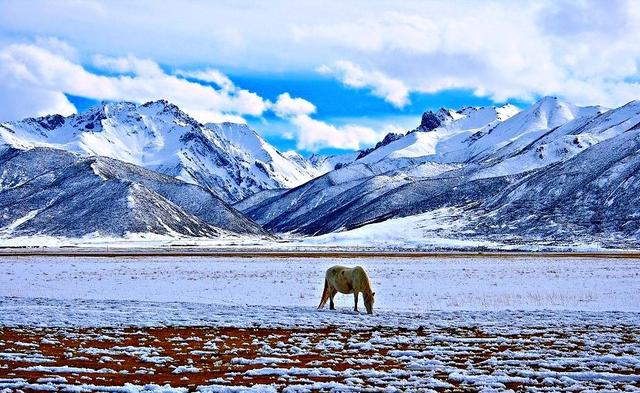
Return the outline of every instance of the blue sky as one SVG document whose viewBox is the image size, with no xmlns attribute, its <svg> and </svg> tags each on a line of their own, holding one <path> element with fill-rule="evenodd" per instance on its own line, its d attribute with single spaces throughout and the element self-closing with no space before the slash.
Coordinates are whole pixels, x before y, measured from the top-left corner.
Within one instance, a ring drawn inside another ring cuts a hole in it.
<svg viewBox="0 0 640 393">
<path fill-rule="evenodd" d="M 328 153 L 361 148 L 374 144 L 388 132 L 414 128 L 424 110 L 448 107 L 495 105 L 510 102 L 522 107 L 545 95 L 555 95 L 579 105 L 617 106 L 640 97 L 640 47 L 636 42 L 640 32 L 640 2 L 630 1 L 449 1 L 377 1 L 336 3 L 276 0 L 272 2 L 186 0 L 172 3 L 83 0 L 19 1 L 0 0 L 0 121 L 53 113 L 71 114 L 101 100 L 125 100 L 140 102 L 163 98 L 173 102 L 200 121 L 245 121 L 281 150 Z"/>
</svg>

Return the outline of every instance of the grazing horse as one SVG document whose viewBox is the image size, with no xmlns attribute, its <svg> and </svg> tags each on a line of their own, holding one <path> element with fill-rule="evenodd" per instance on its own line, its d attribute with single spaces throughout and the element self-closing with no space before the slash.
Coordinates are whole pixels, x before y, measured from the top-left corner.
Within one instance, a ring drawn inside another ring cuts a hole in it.
<svg viewBox="0 0 640 393">
<path fill-rule="evenodd" d="M 354 294 L 354 310 L 358 312 L 358 293 L 363 292 L 364 303 L 368 314 L 372 314 L 374 301 L 375 292 L 372 291 L 368 275 L 362 267 L 358 266 L 351 268 L 336 265 L 328 269 L 326 273 L 323 294 L 318 309 L 323 308 L 328 300 L 330 301 L 330 309 L 335 310 L 334 297 L 337 292 L 345 294 Z"/>
</svg>

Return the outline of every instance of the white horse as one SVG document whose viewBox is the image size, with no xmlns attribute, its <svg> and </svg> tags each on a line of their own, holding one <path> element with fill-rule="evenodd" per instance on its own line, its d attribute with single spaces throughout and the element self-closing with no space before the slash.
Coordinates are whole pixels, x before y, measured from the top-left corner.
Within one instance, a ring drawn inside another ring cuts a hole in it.
<svg viewBox="0 0 640 393">
<path fill-rule="evenodd" d="M 359 266 L 352 268 L 341 266 L 333 266 L 327 270 L 325 277 L 325 282 L 322 297 L 318 309 L 323 308 L 328 300 L 330 301 L 330 309 L 335 310 L 334 297 L 337 292 L 345 294 L 354 294 L 354 310 L 358 312 L 358 294 L 362 291 L 365 306 L 368 314 L 373 314 L 373 309 L 375 292 L 372 291 L 369 278 L 367 274 L 363 268 Z"/>
</svg>

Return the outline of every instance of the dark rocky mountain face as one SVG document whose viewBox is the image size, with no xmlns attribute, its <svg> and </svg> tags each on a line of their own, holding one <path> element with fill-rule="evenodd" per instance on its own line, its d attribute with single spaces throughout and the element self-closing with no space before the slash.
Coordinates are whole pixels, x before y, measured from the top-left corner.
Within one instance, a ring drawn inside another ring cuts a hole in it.
<svg viewBox="0 0 640 393">
<path fill-rule="evenodd" d="M 118 237 L 136 233 L 148 233 L 175 236 L 213 237 L 243 235 L 269 236 L 263 229 L 205 189 L 173 178 L 113 159 L 102 157 L 83 157 L 61 150 L 45 148 L 22 150 L 5 147 L 0 154 L 0 172 L 4 174 L 0 180 L 0 226 L 6 234 L 13 236 L 47 235 L 77 238 L 90 235 Z"/>
<path fill-rule="evenodd" d="M 481 209 L 484 213 L 475 225 L 474 232 L 490 234 L 503 232 L 502 226 L 509 223 L 509 231 L 524 237 L 543 239 L 548 238 L 578 239 L 583 236 L 592 240 L 600 234 L 640 242 L 640 141 L 640 124 L 615 137 L 599 143 L 570 159 L 542 169 L 511 185 L 495 196 L 486 200 Z"/>
<path fill-rule="evenodd" d="M 437 128 L 441 126 L 444 122 L 448 120 L 452 120 L 451 115 L 442 109 L 435 113 L 431 111 L 424 112 L 421 119 L 421 122 L 417 130 L 427 132 Z"/>
<path fill-rule="evenodd" d="M 356 158 L 357 159 L 363 158 L 373 151 L 381 147 L 389 144 L 394 141 L 398 140 L 405 135 L 402 133 L 388 133 L 383 139 L 383 140 L 379 142 L 373 147 L 360 151 Z"/>
</svg>

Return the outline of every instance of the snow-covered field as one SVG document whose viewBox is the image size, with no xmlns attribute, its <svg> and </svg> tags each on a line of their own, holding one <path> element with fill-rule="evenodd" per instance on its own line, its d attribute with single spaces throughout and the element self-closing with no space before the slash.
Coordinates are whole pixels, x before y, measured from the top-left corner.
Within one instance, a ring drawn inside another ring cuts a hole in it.
<svg viewBox="0 0 640 393">
<path fill-rule="evenodd" d="M 640 311 L 640 260 L 631 259 L 547 258 L 348 258 L 285 258 L 129 257 L 113 258 L 16 257 L 0 259 L 0 296 L 25 298 L 120 300 L 203 303 L 228 305 L 259 305 L 293 307 L 316 307 L 319 301 L 326 269 L 336 264 L 361 265 L 368 271 L 377 295 L 376 308 L 381 312 L 400 311 L 463 310 L 546 309 Z M 352 296 L 338 296 L 338 307 L 352 307 Z"/>
<path fill-rule="evenodd" d="M 541 258 L 207 258 L 203 257 L 119 258 L 14 257 L 0 261 L 0 390 L 119 391 L 352 391 L 440 391 L 519 390 L 529 386 L 531 391 L 581 390 L 640 391 L 640 259 Z M 374 316 L 352 312 L 352 296 L 337 295 L 337 311 L 316 310 L 325 269 L 333 264 L 362 265 L 369 271 L 377 296 Z"/>
</svg>

